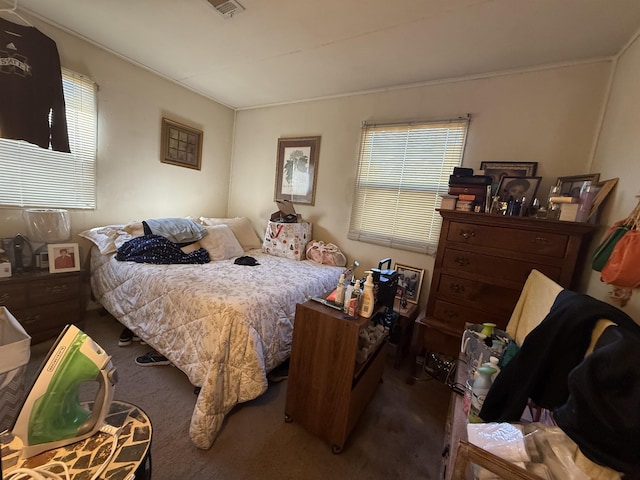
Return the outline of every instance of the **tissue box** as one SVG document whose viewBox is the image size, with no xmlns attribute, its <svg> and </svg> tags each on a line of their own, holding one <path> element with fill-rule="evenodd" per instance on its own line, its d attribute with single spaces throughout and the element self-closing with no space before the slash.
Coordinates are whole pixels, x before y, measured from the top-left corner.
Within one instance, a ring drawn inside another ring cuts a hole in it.
<svg viewBox="0 0 640 480">
<path fill-rule="evenodd" d="M 7 262 L 2 262 L 4 263 L 0 263 L 0 278 L 5 277 L 11 277 L 12 274 L 11 263 Z"/>
</svg>

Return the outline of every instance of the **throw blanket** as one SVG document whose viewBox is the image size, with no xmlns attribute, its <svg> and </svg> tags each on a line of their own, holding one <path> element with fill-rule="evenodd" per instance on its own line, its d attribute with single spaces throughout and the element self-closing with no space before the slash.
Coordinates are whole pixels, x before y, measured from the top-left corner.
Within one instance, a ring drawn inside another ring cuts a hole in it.
<svg viewBox="0 0 640 480">
<path fill-rule="evenodd" d="M 188 254 L 184 253 L 178 245 L 172 242 L 165 237 L 152 234 L 134 238 L 124 243 L 118 250 L 115 258 L 120 261 L 130 261 L 140 263 L 167 264 L 201 264 L 208 263 L 210 259 L 208 251 L 203 248 L 200 248 Z"/>
<path fill-rule="evenodd" d="M 622 311 L 606 303 L 576 292 L 563 290 L 558 295 L 549 313 L 543 321 L 527 335 L 518 354 L 503 368 L 489 391 L 480 413 L 481 418 L 487 422 L 515 422 L 519 420 L 529 398 L 541 406 L 554 411 L 554 420 L 576 443 L 584 454 L 593 461 L 623 472 L 631 472 L 638 468 L 638 453 L 640 449 L 640 411 L 637 406 L 640 395 L 640 365 L 637 360 L 637 353 L 640 349 L 640 326 Z M 598 341 L 593 352 L 585 358 L 593 329 L 599 319 L 609 319 L 617 325 L 608 328 Z"/>
</svg>

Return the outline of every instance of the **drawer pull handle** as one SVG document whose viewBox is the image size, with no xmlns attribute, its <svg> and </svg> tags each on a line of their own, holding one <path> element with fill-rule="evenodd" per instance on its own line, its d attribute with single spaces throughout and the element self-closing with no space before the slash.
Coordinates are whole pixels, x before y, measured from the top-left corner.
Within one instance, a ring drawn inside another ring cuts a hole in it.
<svg viewBox="0 0 640 480">
<path fill-rule="evenodd" d="M 66 293 L 69 287 L 65 284 L 61 285 L 50 286 L 46 287 L 46 293 L 52 295 L 58 295 L 64 293 Z"/>
<path fill-rule="evenodd" d="M 460 230 L 459 233 L 464 239 L 468 239 L 474 237 L 475 237 L 475 231 L 471 230 Z"/>
<path fill-rule="evenodd" d="M 548 245 L 550 242 L 547 238 L 543 237 L 535 237 L 532 242 L 537 244 Z"/>
<path fill-rule="evenodd" d="M 8 293 L 4 293 L 0 295 L 0 304 L 6 304 L 10 298 L 10 296 Z"/>
<path fill-rule="evenodd" d="M 457 317 L 458 317 L 458 313 L 457 312 L 453 310 L 448 309 L 444 311 L 445 316 L 449 318 L 450 319 Z"/>
<path fill-rule="evenodd" d="M 37 314 L 35 315 L 29 316 L 24 319 L 25 323 L 33 323 L 40 322 L 40 318 L 41 318 L 39 314 Z"/>
<path fill-rule="evenodd" d="M 463 285 L 457 284 L 451 284 L 450 287 L 451 290 L 456 293 L 464 293 L 465 289 Z"/>
<path fill-rule="evenodd" d="M 470 260 L 468 258 L 464 257 L 457 257 L 454 262 L 461 266 L 466 266 L 470 264 Z"/>
</svg>

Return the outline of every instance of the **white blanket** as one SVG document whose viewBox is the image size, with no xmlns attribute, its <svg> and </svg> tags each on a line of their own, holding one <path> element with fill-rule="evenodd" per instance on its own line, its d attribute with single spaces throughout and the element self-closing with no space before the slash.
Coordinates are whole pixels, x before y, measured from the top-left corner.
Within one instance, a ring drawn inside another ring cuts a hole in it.
<svg viewBox="0 0 640 480">
<path fill-rule="evenodd" d="M 333 290 L 343 269 L 306 261 L 296 261 L 264 254 L 257 249 L 245 253 L 259 260 L 259 266 L 234 265 L 232 260 L 224 260 L 202 265 L 156 265 L 116 261 L 113 254 L 103 255 L 94 247 L 91 254 L 91 288 L 98 302 L 128 328 L 138 335 L 186 374 L 193 385 L 201 387 L 191 421 L 190 438 L 196 446 L 203 449 L 210 448 L 222 424 L 225 415 L 238 403 L 254 399 L 266 391 L 268 384 L 266 374 L 289 357 L 296 304 Z"/>
</svg>

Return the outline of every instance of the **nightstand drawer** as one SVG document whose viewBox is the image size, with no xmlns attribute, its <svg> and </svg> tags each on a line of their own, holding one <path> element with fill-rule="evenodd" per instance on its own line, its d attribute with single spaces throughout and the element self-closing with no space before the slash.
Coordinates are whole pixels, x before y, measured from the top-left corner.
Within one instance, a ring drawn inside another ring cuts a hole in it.
<svg viewBox="0 0 640 480">
<path fill-rule="evenodd" d="M 37 343 L 43 340 L 57 337 L 62 331 L 65 325 L 72 323 L 78 323 L 80 319 L 80 305 L 79 301 L 74 301 L 40 306 L 18 311 L 14 315 L 19 321 L 32 338 L 32 343 Z"/>
<path fill-rule="evenodd" d="M 34 281 L 29 285 L 29 302 L 30 306 L 43 305 L 75 298 L 78 298 L 80 291 L 80 285 L 78 276 L 69 277 L 51 278 Z"/>
<path fill-rule="evenodd" d="M 451 222 L 448 232 L 447 241 L 462 243 L 475 246 L 488 247 L 514 252 L 526 252 L 526 253 L 560 258 L 564 258 L 569 239 L 569 235 L 548 232 L 534 231 L 522 229 L 520 230 L 495 226 L 479 225 L 457 222 Z"/>
<path fill-rule="evenodd" d="M 11 311 L 27 307 L 27 285 L 23 283 L 9 284 L 4 284 L 0 284 L 0 305 L 7 307 Z"/>
</svg>

